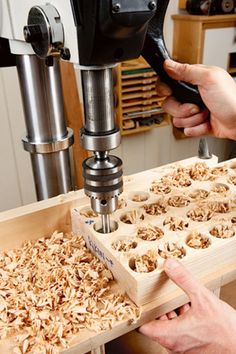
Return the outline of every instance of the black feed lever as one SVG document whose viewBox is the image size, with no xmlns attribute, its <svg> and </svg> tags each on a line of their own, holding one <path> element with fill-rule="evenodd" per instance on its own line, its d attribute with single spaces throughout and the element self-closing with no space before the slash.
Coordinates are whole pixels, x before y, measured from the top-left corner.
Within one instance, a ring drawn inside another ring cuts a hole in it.
<svg viewBox="0 0 236 354">
<path fill-rule="evenodd" d="M 197 105 L 202 109 L 205 107 L 198 90 L 196 86 L 186 83 L 182 81 L 177 81 L 169 77 L 165 71 L 163 67 L 164 61 L 169 58 L 170 58 L 166 48 L 163 36 L 163 30 L 164 20 L 166 12 L 169 2 L 169 0 L 157 0 L 157 8 L 154 16 L 149 23 L 148 29 L 143 49 L 141 54 L 156 72 L 162 81 L 166 83 L 172 90 L 175 98 L 182 103 L 192 103 Z"/>
</svg>

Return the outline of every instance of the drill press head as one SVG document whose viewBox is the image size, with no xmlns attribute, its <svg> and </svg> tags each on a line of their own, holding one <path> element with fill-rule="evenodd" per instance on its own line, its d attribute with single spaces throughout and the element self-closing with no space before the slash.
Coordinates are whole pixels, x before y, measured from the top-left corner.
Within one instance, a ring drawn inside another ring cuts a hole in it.
<svg viewBox="0 0 236 354">
<path fill-rule="evenodd" d="M 91 207 L 97 213 L 102 215 L 102 232 L 110 232 L 110 228 L 109 215 L 117 209 L 118 197 L 123 190 L 122 173 L 122 162 L 118 157 L 109 155 L 109 151 L 119 146 L 120 142 L 120 135 L 119 130 L 115 128 L 114 114 L 112 68 L 107 67 L 90 70 L 83 70 L 82 73 L 83 98 L 84 102 L 85 122 L 84 128 L 81 131 L 81 142 L 83 147 L 88 150 L 93 152 L 93 156 L 85 160 L 83 164 L 84 186 L 85 192 L 91 199 Z"/>
<path fill-rule="evenodd" d="M 114 110 L 113 77 L 112 72 L 115 63 L 130 59 L 137 58 L 141 52 L 149 21 L 155 13 L 157 1 L 139 0 L 129 2 L 125 0 L 114 1 L 107 0 L 99 1 L 95 0 L 85 1 L 72 0 L 77 25 L 80 63 L 83 67 L 81 73 L 83 93 L 85 123 L 81 133 L 81 143 L 84 148 L 93 152 L 93 156 L 83 162 L 85 186 L 84 184 L 85 193 L 91 198 L 91 205 L 93 210 L 102 216 L 102 232 L 111 232 L 109 219 L 109 215 L 117 209 L 119 194 L 123 191 L 122 172 L 122 161 L 117 157 L 109 155 L 109 151 L 118 147 L 120 143 L 120 137 L 119 130 L 115 127 Z"/>
</svg>

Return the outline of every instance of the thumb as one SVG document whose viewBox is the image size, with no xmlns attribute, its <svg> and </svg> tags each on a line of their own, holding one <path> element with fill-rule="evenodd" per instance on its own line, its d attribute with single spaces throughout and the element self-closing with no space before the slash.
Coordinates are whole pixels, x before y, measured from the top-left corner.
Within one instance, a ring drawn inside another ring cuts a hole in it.
<svg viewBox="0 0 236 354">
<path fill-rule="evenodd" d="M 195 301 L 200 298 L 200 294 L 204 288 L 201 284 L 199 284 L 195 278 L 193 276 L 180 262 L 175 259 L 171 258 L 170 258 L 168 259 L 167 259 L 164 265 L 164 269 L 169 278 L 179 287 L 189 296 L 191 302 Z"/>
<path fill-rule="evenodd" d="M 200 85 L 205 82 L 206 68 L 202 65 L 196 65 L 182 64 L 174 61 L 170 59 L 167 59 L 164 63 L 164 67 L 169 76 L 174 79 L 183 81 L 194 84 L 195 85 Z"/>
</svg>

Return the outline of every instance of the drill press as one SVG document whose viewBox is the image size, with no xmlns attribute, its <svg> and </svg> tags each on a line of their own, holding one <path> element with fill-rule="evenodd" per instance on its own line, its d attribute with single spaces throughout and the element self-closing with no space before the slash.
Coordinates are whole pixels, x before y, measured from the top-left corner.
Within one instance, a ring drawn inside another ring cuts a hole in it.
<svg viewBox="0 0 236 354">
<path fill-rule="evenodd" d="M 80 67 L 84 106 L 84 127 L 80 132 L 82 146 L 94 154 L 83 162 L 85 186 L 85 192 L 91 199 L 92 209 L 102 216 L 102 226 L 100 232 L 107 233 L 113 231 L 110 222 L 110 215 L 117 207 L 119 195 L 122 191 L 122 161 L 108 153 L 120 145 L 120 134 L 115 125 L 114 112 L 112 71 L 115 64 L 122 61 L 137 58 L 141 53 L 158 74 L 172 89 L 178 100 L 195 103 L 201 106 L 202 103 L 196 88 L 170 79 L 163 69 L 163 62 L 168 56 L 163 37 L 163 23 L 169 0 L 66 0 L 39 0 L 33 7 L 31 0 L 18 1 L 12 0 L 1 0 L 2 27 L 0 29 L 0 66 L 7 66 L 8 61 L 12 66 L 12 55 L 18 57 L 17 62 L 26 117 L 27 135 L 23 146 L 31 153 L 35 179 L 39 191 L 38 198 L 42 199 L 66 192 L 72 189 L 70 175 L 68 150 L 73 141 L 73 133 L 67 129 L 63 120 L 63 112 L 58 63 L 59 57 L 75 64 Z M 2 40 L 7 41 L 7 45 L 1 48 Z"/>
</svg>

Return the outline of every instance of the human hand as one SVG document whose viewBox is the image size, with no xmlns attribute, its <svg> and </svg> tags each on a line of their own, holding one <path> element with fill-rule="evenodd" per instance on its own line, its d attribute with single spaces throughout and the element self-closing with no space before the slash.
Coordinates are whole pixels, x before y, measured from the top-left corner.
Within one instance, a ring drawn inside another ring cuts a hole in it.
<svg viewBox="0 0 236 354">
<path fill-rule="evenodd" d="M 200 112 L 199 108 L 195 104 L 186 103 L 182 104 L 177 101 L 172 95 L 171 89 L 164 83 L 158 83 L 157 88 L 157 93 L 161 96 L 170 96 L 163 102 L 163 109 L 168 113 L 173 116 L 173 124 L 178 128 L 184 128 L 184 133 L 188 136 L 197 136 L 211 134 L 220 138 L 227 138 L 236 140 L 236 84 L 230 75 L 225 71 L 218 67 L 209 67 L 202 65 L 195 65 L 181 64 L 168 59 L 164 62 L 164 67 L 169 76 L 176 80 L 180 80 L 197 85 L 203 101 L 207 109 Z"/>
<path fill-rule="evenodd" d="M 193 276 L 189 273 L 181 263 L 174 259 L 168 259 L 165 263 L 165 271 L 170 278 L 181 288 L 182 288 L 189 297 L 190 303 L 181 307 L 178 314 L 174 310 L 156 320 L 150 322 L 140 327 L 139 331 L 146 336 L 157 342 L 167 349 L 172 353 L 199 354 L 234 354 L 236 351 L 236 338 L 235 334 L 236 326 L 236 311 L 231 307 L 216 297 L 213 293 L 197 282 Z"/>
</svg>

